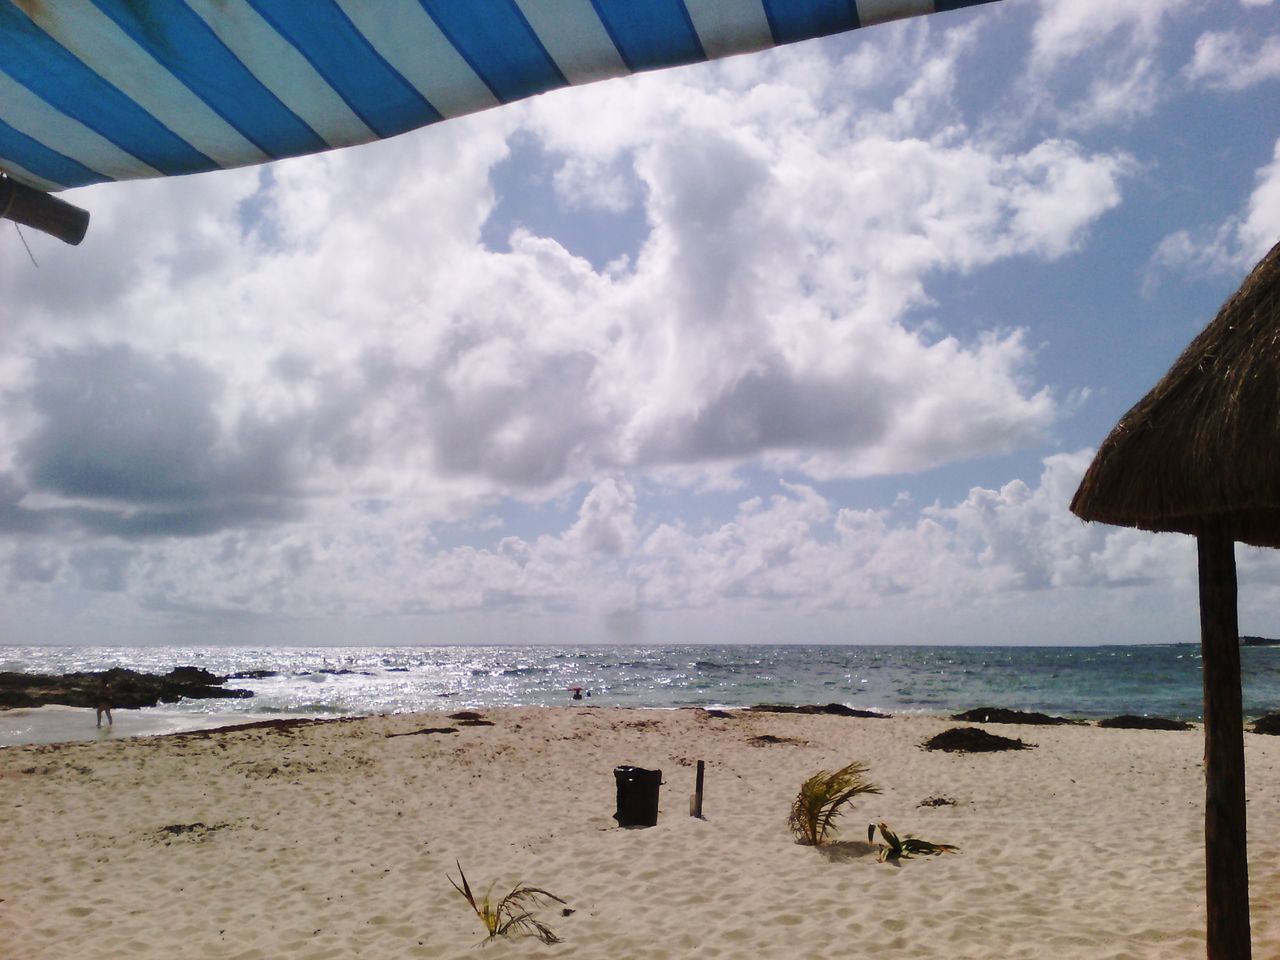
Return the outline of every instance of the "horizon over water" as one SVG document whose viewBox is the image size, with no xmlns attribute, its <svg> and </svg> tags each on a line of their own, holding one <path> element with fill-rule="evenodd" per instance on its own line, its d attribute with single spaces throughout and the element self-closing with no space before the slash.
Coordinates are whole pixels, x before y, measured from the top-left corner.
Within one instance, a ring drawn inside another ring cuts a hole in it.
<svg viewBox="0 0 1280 960">
<path fill-rule="evenodd" d="M 581 686 L 588 695 L 580 704 L 607 707 L 743 707 L 764 703 L 836 703 L 883 712 L 947 715 L 983 705 L 1090 719 L 1133 713 L 1196 721 L 1203 719 L 1199 645 L 1185 644 L 1084 646 L 704 645 L 540 645 L 347 647 L 165 646 L 113 647 L 0 645 L 0 671 L 58 674 L 122 667 L 148 673 L 166 673 L 176 666 L 199 666 L 219 675 L 271 670 L 273 676 L 228 680 L 226 687 L 253 690 L 252 698 L 188 701 L 141 710 L 117 710 L 115 730 L 102 735 L 92 726 L 93 711 L 62 707 L 0 711 L 0 745 L 174 732 L 282 716 L 336 716 L 499 707 L 572 705 L 570 689 Z M 1280 710 L 1280 647 L 1242 647 L 1244 713 L 1247 719 Z"/>
</svg>

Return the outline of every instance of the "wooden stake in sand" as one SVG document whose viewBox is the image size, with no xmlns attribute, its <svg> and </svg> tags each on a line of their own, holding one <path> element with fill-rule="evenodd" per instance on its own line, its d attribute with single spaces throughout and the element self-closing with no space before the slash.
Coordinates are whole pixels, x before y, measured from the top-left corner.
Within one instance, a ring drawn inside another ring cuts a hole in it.
<svg viewBox="0 0 1280 960">
<path fill-rule="evenodd" d="M 695 791 L 691 799 L 691 807 L 690 812 L 691 816 L 698 818 L 703 818 L 703 812 L 704 770 L 705 765 L 703 760 L 698 760 L 696 764 L 696 770 Z"/>
</svg>

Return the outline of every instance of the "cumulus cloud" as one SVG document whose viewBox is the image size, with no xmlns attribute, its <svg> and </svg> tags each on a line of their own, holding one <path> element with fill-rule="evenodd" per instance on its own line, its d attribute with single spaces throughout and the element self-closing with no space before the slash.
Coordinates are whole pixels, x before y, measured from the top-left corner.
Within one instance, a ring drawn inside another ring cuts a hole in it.
<svg viewBox="0 0 1280 960">
<path fill-rule="evenodd" d="M 578 520 L 567 533 L 565 539 L 585 552 L 619 556 L 629 551 L 637 536 L 635 522 L 636 500 L 635 490 L 628 483 L 610 479 L 597 484 L 583 501 Z"/>
<path fill-rule="evenodd" d="M 794 602 L 813 611 L 863 609 L 869 604 L 1036 592 L 1048 584 L 1105 583 L 1123 565 L 1049 509 L 1043 487 L 1014 485 L 941 508 L 847 511 L 820 491 L 827 482 L 916 471 L 1043 442 L 1061 417 L 1061 401 L 1037 370 L 1037 349 L 1014 316 L 971 316 L 957 333 L 932 296 L 936 284 L 1004 263 L 1070 258 L 1120 199 L 1135 162 L 1117 149 L 1091 149 L 1063 135 L 995 142 L 955 104 L 957 70 L 977 46 L 979 31 L 902 25 L 845 54 L 821 44 L 556 94 L 379 144 L 222 175 L 83 189 L 69 198 L 94 209 L 90 238 L 70 256 L 38 245 L 39 271 L 7 256 L 0 265 L 7 310 L 0 340 L 0 565 L 28 602 L 83 590 L 94 605 L 127 597 L 153 616 L 174 618 L 405 617 L 479 611 L 590 612 L 633 636 L 648 613 Z M 516 138 L 529 138 L 552 163 L 544 188 L 572 207 L 641 210 L 647 231 L 631 255 L 598 269 L 551 236 L 519 228 L 500 252 L 481 240 L 496 204 L 494 174 Z M 788 480 L 708 530 L 661 516 L 661 497 L 727 487 L 745 470 Z M 464 546 L 441 547 L 443 527 L 458 528 L 511 502 L 573 515 L 541 535 L 494 530 Z M 1034 55 L 1054 69 L 1097 38 L 1084 18 L 1063 5 L 1044 7 Z M 1138 41 L 1159 31 L 1162 16 L 1115 2 L 1094 10 L 1110 37 Z M 1049 527 L 1061 546 L 1036 546 L 1036 530 Z"/>
<path fill-rule="evenodd" d="M 796 614 L 895 608 L 944 618 L 947 612 L 1009 602 L 1054 588 L 1070 591 L 1105 585 L 1137 590 L 1194 584 L 1194 545 L 1190 538 L 1152 535 L 1081 523 L 1065 509 L 1090 453 L 1049 456 L 1033 481 L 1012 480 L 998 489 L 974 488 L 963 501 L 918 510 L 841 508 L 809 484 L 782 482 L 772 496 L 745 498 L 726 522 L 701 530 L 642 516 L 630 484 L 605 478 L 583 494 L 576 515 L 563 530 L 531 539 L 503 536 L 491 550 L 468 545 L 432 552 L 377 519 L 365 528 L 330 523 L 298 528 L 285 539 L 249 532 L 230 540 L 176 541 L 150 552 L 144 565 L 137 551 L 98 546 L 71 551 L 66 572 L 50 557 L 17 556 L 10 562 L 30 580 L 52 585 L 67 575 L 95 593 L 135 588 L 148 608 L 168 614 L 307 617 L 316 611 L 340 617 L 390 610 L 421 614 L 512 611 L 585 614 L 633 634 L 651 616 L 722 610 L 765 613 L 781 602 Z M 375 580 L 359 573 L 371 569 L 392 574 Z M 1262 563 L 1255 576 L 1273 576 L 1273 569 Z"/>
<path fill-rule="evenodd" d="M 757 67 L 750 77 L 713 69 L 603 85 L 408 140 L 280 164 L 267 176 L 239 175 L 224 197 L 202 185 L 176 215 L 172 187 L 145 185 L 166 213 L 144 229 L 117 204 L 99 213 L 129 259 L 130 285 L 77 329 L 77 335 L 125 328 L 156 357 L 199 356 L 202 373 L 170 365 L 146 389 L 176 392 L 157 434 L 123 424 L 100 430 L 86 396 L 31 394 L 46 425 L 22 447 L 32 482 L 64 495 L 207 497 L 213 487 L 250 490 L 260 507 L 293 480 L 283 452 L 305 447 L 312 482 L 411 487 L 442 502 L 567 489 L 600 471 L 733 466 L 761 456 L 820 478 L 915 470 L 1024 443 L 1052 424 L 1057 407 L 1049 391 L 1031 385 L 1033 358 L 1016 329 L 993 330 L 972 341 L 929 337 L 903 323 L 909 311 L 928 305 L 928 279 L 1020 256 L 1057 259 L 1076 249 L 1098 217 L 1117 204 L 1128 160 L 1049 139 L 1023 152 L 998 151 L 952 124 L 938 138 L 851 132 L 844 113 L 822 110 L 837 95 L 814 81 L 827 56 L 816 49 Z M 629 269 L 600 273 L 549 238 L 517 232 L 507 254 L 485 250 L 478 235 L 494 200 L 486 173 L 505 156 L 505 137 L 517 126 L 537 136 L 589 196 L 596 170 L 612 181 L 624 172 L 645 206 L 651 233 Z M 52 294 L 60 280 L 22 277 L 44 310 L 79 316 L 85 305 Z M 106 468 L 110 455 L 138 466 L 130 478 Z M 920 74 L 946 94 L 947 69 Z M 73 457 L 94 457 L 95 473 L 76 473 Z M 583 138 L 582 110 L 605 119 Z M 199 492 L 159 489 L 176 482 L 199 485 Z M 213 449 L 236 461 L 200 462 Z M 917 76 L 904 96 L 924 98 Z M 111 364 L 106 351 L 84 363 Z"/>
<path fill-rule="evenodd" d="M 269 425 L 243 420 L 225 437 L 214 414 L 220 388 L 217 378 L 198 362 L 177 355 L 151 360 L 122 345 L 58 351 L 37 359 L 29 398 L 40 425 L 19 445 L 15 460 L 32 496 L 55 504 L 29 513 L 59 518 L 100 533 L 127 536 L 158 535 L 201 535 L 226 527 L 290 514 L 284 500 L 291 487 L 285 457 L 289 441 Z"/>
</svg>

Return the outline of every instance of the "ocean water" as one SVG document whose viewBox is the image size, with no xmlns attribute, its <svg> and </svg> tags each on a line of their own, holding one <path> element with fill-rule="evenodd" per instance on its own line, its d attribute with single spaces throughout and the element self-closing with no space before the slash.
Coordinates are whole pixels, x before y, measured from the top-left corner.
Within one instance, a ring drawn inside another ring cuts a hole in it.
<svg viewBox="0 0 1280 960">
<path fill-rule="evenodd" d="M 161 674 L 179 665 L 197 665 L 220 675 L 270 670 L 271 676 L 230 680 L 226 686 L 252 690 L 253 698 L 191 701 L 140 711 L 117 711 L 117 732 L 155 733 L 286 715 L 327 716 L 571 704 L 571 689 L 583 688 L 582 705 L 644 707 L 738 707 L 764 703 L 834 703 L 892 713 L 948 714 L 987 705 L 1083 718 L 1136 714 L 1200 721 L 1202 713 L 1200 654 L 1196 644 L 1080 647 L 1010 647 L 735 645 L 713 646 L 424 646 L 381 648 L 345 647 L 0 647 L 0 671 L 59 673 L 120 667 Z M 85 736 L 84 710 L 46 709 L 38 711 L 0 711 L 0 745 Z M 1280 647 L 1246 647 L 1241 649 L 1245 716 L 1250 718 L 1280 710 Z"/>
</svg>

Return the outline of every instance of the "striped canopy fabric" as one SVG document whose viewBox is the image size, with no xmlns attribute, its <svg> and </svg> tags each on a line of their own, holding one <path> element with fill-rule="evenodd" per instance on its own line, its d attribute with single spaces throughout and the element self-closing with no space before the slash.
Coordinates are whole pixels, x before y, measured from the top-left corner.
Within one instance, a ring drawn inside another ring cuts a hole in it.
<svg viewBox="0 0 1280 960">
<path fill-rule="evenodd" d="M 988 0 L 0 0 L 0 169 L 19 184 L 44 192 L 107 181 L 177 175 L 248 165 L 390 137 L 415 128 L 570 85 L 732 55 L 891 20 L 967 6 Z"/>
</svg>

